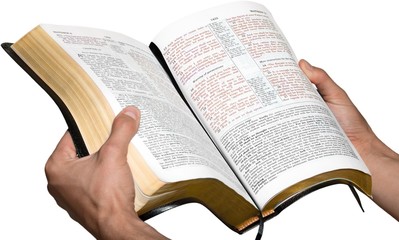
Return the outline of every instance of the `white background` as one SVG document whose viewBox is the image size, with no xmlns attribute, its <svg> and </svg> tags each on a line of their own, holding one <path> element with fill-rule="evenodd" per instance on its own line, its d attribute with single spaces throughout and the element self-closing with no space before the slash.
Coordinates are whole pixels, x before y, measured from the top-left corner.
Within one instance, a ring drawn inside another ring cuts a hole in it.
<svg viewBox="0 0 399 240">
<path fill-rule="evenodd" d="M 341 0 L 325 1 L 265 0 L 260 2 L 270 10 L 291 44 L 298 58 L 308 59 L 313 64 L 324 68 L 348 93 L 380 138 L 394 150 L 399 151 L 398 103 L 399 99 L 399 51 L 398 8 L 394 1 L 383 0 L 375 1 L 346 1 Z M 0 55 L 0 150 L 0 239 L 93 239 L 90 235 L 61 209 L 47 192 L 43 165 L 67 127 L 58 109 L 42 89 L 1 50 Z M 191 13 L 229 1 L 213 0 L 124 1 L 120 0 L 105 1 L 93 0 L 88 1 L 12 0 L 1 4 L 0 21 L 0 42 L 14 42 L 39 23 L 45 23 L 88 26 L 118 31 L 147 44 L 167 24 Z M 364 195 L 360 195 L 366 211 L 362 213 L 346 186 L 337 185 L 320 190 L 302 199 L 265 224 L 265 239 L 287 239 L 291 238 L 308 239 L 397 239 L 399 224 Z M 172 210 L 148 221 L 151 225 L 172 239 L 255 239 L 256 228 L 240 236 L 227 228 L 205 208 L 197 204 L 189 204 Z"/>
</svg>

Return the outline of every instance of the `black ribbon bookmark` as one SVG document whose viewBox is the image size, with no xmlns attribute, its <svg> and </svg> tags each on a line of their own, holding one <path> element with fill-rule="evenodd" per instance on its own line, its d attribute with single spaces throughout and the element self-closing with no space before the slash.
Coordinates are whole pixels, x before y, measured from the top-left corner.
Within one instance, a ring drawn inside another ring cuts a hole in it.
<svg viewBox="0 0 399 240">
<path fill-rule="evenodd" d="M 259 217 L 259 223 L 258 232 L 256 237 L 255 240 L 261 240 L 263 233 L 264 224 L 264 220 L 262 214 L 262 212 L 260 212 Z"/>
<path fill-rule="evenodd" d="M 360 207 L 363 212 L 365 212 L 363 207 L 359 196 L 357 192 L 353 186 L 349 184 L 350 185 L 348 185 L 351 191 Z"/>
</svg>

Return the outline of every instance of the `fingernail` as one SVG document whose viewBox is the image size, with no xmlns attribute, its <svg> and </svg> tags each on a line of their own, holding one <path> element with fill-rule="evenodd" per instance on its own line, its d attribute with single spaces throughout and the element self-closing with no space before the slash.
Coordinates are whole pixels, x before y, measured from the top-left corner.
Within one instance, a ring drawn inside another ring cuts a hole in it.
<svg viewBox="0 0 399 240">
<path fill-rule="evenodd" d="M 123 114 L 125 114 L 130 117 L 134 119 L 135 120 L 139 119 L 138 118 L 138 109 L 132 106 L 130 106 L 126 107 L 123 111 Z"/>
</svg>

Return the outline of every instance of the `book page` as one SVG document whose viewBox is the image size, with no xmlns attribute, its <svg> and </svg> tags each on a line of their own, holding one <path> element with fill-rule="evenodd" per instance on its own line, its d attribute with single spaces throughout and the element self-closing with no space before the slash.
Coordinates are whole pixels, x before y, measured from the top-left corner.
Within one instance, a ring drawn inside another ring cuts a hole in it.
<svg viewBox="0 0 399 240">
<path fill-rule="evenodd" d="M 160 50 L 184 95 L 210 134 L 257 202 L 261 209 L 274 195 L 293 184 L 323 172 L 343 168 L 352 168 L 367 172 L 367 169 L 318 93 L 297 65 L 297 60 L 290 46 L 269 12 L 266 8 L 258 4 L 247 2 L 239 2 L 215 8 L 187 18 L 168 27 L 155 38 L 154 42 Z"/>
<path fill-rule="evenodd" d="M 138 150 L 144 157 L 150 167 L 163 182 L 173 182 L 199 178 L 215 178 L 220 180 L 248 199 L 247 194 L 210 139 L 176 91 L 166 73 L 146 45 L 120 34 L 102 30 L 62 26 L 41 25 L 90 76 L 108 99 L 116 115 L 124 106 L 135 105 L 141 110 L 141 119 L 139 131 L 133 140 Z"/>
</svg>

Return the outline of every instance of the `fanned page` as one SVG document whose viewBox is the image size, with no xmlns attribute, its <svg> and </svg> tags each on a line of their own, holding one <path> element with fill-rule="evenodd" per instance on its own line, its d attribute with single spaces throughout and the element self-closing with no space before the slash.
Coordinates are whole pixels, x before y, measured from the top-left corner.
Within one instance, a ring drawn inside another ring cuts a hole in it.
<svg viewBox="0 0 399 240">
<path fill-rule="evenodd" d="M 218 179 L 249 200 L 249 197 L 214 145 L 179 95 L 165 72 L 151 52 L 148 46 L 123 35 L 117 33 L 89 28 L 47 25 L 40 26 L 86 71 L 106 97 L 115 113 L 119 112 L 122 108 L 128 105 L 136 105 L 141 111 L 142 117 L 139 131 L 133 142 L 150 167 L 160 180 L 166 182 L 173 182 L 201 178 L 213 178 Z"/>
<path fill-rule="evenodd" d="M 330 111 L 313 86 L 298 67 L 296 58 L 290 46 L 269 12 L 264 6 L 249 2 L 238 2 L 211 9 L 186 18 L 171 25 L 158 34 L 153 42 L 161 52 L 183 94 L 211 136 L 252 195 L 260 209 L 274 196 L 284 189 L 300 181 L 324 172 L 343 168 L 355 169 L 368 173 L 367 168 L 343 132 Z"/>
</svg>

